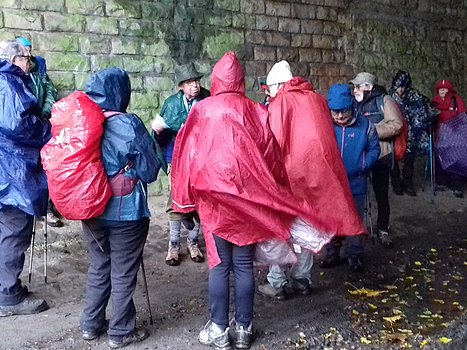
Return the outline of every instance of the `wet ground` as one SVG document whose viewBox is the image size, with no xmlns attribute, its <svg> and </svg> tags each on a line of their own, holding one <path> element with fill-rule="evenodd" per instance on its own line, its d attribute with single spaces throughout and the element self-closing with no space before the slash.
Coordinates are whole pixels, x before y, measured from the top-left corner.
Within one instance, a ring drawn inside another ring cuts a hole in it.
<svg viewBox="0 0 467 350">
<path fill-rule="evenodd" d="M 395 243 L 394 249 L 385 249 L 369 238 L 366 242 L 365 271 L 361 274 L 351 274 L 347 265 L 325 270 L 315 267 L 313 275 L 313 293 L 309 296 L 293 297 L 278 303 L 257 294 L 255 302 L 255 324 L 258 336 L 251 349 L 265 350 L 286 349 L 467 349 L 467 281 L 467 199 L 457 199 L 449 192 L 438 193 L 433 204 L 428 193 L 419 191 L 417 197 L 391 195 L 392 211 L 391 220 Z M 38 315 L 0 318 L 0 350 L 67 349 L 108 349 L 106 335 L 91 343 L 81 339 L 78 324 L 82 304 L 87 263 L 87 252 L 81 237 L 79 222 L 67 222 L 63 228 L 48 230 L 48 283 L 44 283 L 42 233 L 39 228 L 34 253 L 34 265 L 30 290 L 49 301 L 51 309 Z M 140 277 L 135 296 L 139 324 L 147 327 L 151 334 L 147 341 L 126 347 L 132 349 L 202 350 L 207 348 L 196 341 L 198 333 L 208 319 L 207 300 L 207 264 L 194 264 L 185 253 L 179 267 L 168 267 L 164 262 L 167 243 L 167 227 L 163 210 L 166 196 L 152 196 L 150 200 L 153 216 L 144 257 L 154 324 L 150 325 L 145 291 Z M 265 270 L 257 269 L 257 283 L 264 282 Z M 27 263 L 22 279 L 27 283 Z"/>
</svg>

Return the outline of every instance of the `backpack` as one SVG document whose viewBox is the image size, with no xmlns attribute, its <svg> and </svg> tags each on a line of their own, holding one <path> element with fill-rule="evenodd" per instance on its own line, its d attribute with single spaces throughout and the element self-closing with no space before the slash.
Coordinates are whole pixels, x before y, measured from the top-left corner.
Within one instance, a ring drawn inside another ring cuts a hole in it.
<svg viewBox="0 0 467 350">
<path fill-rule="evenodd" d="M 103 166 L 101 151 L 101 139 L 104 132 L 103 126 L 105 119 L 121 113 L 111 112 L 106 116 L 100 107 L 83 92 L 77 91 L 55 103 L 52 112 L 52 137 L 46 145 L 41 150 L 42 163 L 48 179 L 50 196 L 57 209 L 66 219 L 75 220 L 84 220 L 100 216 L 105 210 L 109 199 L 113 196 L 122 196 L 132 192 L 138 180 L 123 175 L 133 165 L 129 163 L 117 174 L 109 179 Z"/>
<path fill-rule="evenodd" d="M 402 127 L 401 132 L 392 139 L 392 144 L 394 156 L 397 161 L 402 160 L 405 156 L 407 150 L 408 136 L 408 126 L 407 119 L 404 112 L 398 103 L 397 105 L 403 117 L 402 120 Z M 384 95 L 380 95 L 376 97 L 376 101 L 377 105 L 384 117 Z"/>
</svg>

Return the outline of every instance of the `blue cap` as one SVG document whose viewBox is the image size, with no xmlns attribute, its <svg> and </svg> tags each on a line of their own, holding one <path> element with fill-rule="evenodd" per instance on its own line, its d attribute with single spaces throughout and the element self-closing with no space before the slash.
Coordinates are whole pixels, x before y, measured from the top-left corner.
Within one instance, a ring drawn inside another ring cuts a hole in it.
<svg viewBox="0 0 467 350">
<path fill-rule="evenodd" d="M 347 110 L 351 108 L 353 103 L 353 97 L 349 85 L 345 84 L 334 84 L 330 89 L 328 95 L 328 107 L 332 110 L 339 111 L 343 110 Z"/>
<path fill-rule="evenodd" d="M 17 38 L 16 37 L 16 42 L 24 46 L 27 46 L 32 47 L 32 45 L 29 40 L 22 36 Z"/>
</svg>

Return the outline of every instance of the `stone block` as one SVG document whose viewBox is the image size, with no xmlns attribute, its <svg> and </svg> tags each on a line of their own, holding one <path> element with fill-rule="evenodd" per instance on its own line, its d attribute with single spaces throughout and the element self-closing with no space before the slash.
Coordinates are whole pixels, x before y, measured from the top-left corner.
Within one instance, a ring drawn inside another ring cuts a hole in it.
<svg viewBox="0 0 467 350">
<path fill-rule="evenodd" d="M 266 33 L 265 31 L 253 30 L 246 33 L 246 42 L 250 44 L 257 44 L 264 45 L 266 42 Z"/>
<path fill-rule="evenodd" d="M 198 7 L 206 9 L 212 9 L 214 5 L 214 0 L 188 0 L 188 6 L 191 7 Z"/>
<path fill-rule="evenodd" d="M 294 75 L 304 77 L 305 79 L 309 79 L 310 73 L 309 64 L 305 63 L 294 63 L 291 68 Z"/>
<path fill-rule="evenodd" d="M 284 46 L 289 47 L 291 42 L 290 34 L 288 34 L 277 32 L 266 32 L 266 45 L 273 46 Z"/>
<path fill-rule="evenodd" d="M 329 7 L 323 7 L 321 6 L 316 8 L 316 19 L 321 20 L 333 21 L 337 21 L 338 16 L 338 12 L 337 9 Z"/>
<path fill-rule="evenodd" d="M 80 33 L 84 32 L 86 24 L 86 17 L 81 15 L 73 14 L 65 14 L 50 12 L 46 12 L 44 15 L 44 22 L 46 31 L 59 32 L 75 32 Z"/>
<path fill-rule="evenodd" d="M 25 9 L 29 10 L 50 11 L 63 12 L 65 3 L 64 0 L 39 0 L 41 1 L 35 0 L 22 0 L 22 8 Z"/>
<path fill-rule="evenodd" d="M 291 46 L 294 47 L 311 47 L 312 45 L 312 35 L 308 34 L 296 34 L 291 36 Z"/>
<path fill-rule="evenodd" d="M 181 6 L 177 6 L 174 11 L 174 15 L 173 19 L 174 23 L 178 24 L 182 23 L 186 25 L 189 24 L 193 23 L 193 15 L 191 12 L 191 10 Z"/>
<path fill-rule="evenodd" d="M 340 65 L 340 68 L 339 75 L 345 78 L 345 82 L 346 82 L 351 79 L 356 75 L 356 72 L 353 66 L 349 65 Z"/>
<path fill-rule="evenodd" d="M 227 10 L 232 11 L 240 11 L 240 0 L 214 0 L 214 8 L 218 8 Z"/>
<path fill-rule="evenodd" d="M 84 91 L 86 88 L 87 82 L 88 82 L 91 75 L 90 73 L 75 72 L 75 83 L 76 87 L 74 87 L 78 90 Z"/>
<path fill-rule="evenodd" d="M 129 74 L 131 86 L 132 91 L 137 91 L 139 92 L 143 90 L 143 80 L 139 73 L 133 74 L 130 72 L 128 72 Z"/>
<path fill-rule="evenodd" d="M 151 91 L 167 91 L 172 90 L 175 88 L 175 84 L 172 78 L 167 76 L 163 77 L 159 77 L 145 76 L 147 77 L 143 77 L 143 85 L 146 90 Z"/>
<path fill-rule="evenodd" d="M 123 67 L 123 60 L 122 56 L 99 55 L 98 55 L 96 55 L 91 57 L 91 63 L 92 71 L 96 71 L 101 69 L 113 67 Z"/>
<path fill-rule="evenodd" d="M 246 61 L 245 64 L 245 74 L 248 76 L 263 77 L 265 78 L 268 72 L 267 70 L 267 66 L 266 64 L 262 62 L 252 61 Z"/>
<path fill-rule="evenodd" d="M 39 31 L 43 29 L 42 20 L 43 19 L 41 13 L 37 12 L 30 11 L 7 9 L 3 9 L 4 26 L 7 28 L 17 28 L 23 30 L 39 30 Z"/>
<path fill-rule="evenodd" d="M 14 31 L 5 30 L 1 30 L 3 31 L 0 31 L 0 41 L 7 40 L 5 41 L 10 41 L 15 40 L 16 36 Z"/>
<path fill-rule="evenodd" d="M 286 61 L 293 62 L 298 61 L 299 57 L 299 49 L 297 48 L 277 48 L 277 61 L 284 60 L 288 60 Z"/>
<path fill-rule="evenodd" d="M 242 28 L 246 30 L 252 29 L 255 28 L 255 17 L 249 14 L 236 13 L 232 13 L 232 27 L 237 28 Z"/>
<path fill-rule="evenodd" d="M 296 19 L 283 18 L 279 18 L 278 21 L 278 29 L 280 32 L 299 33 L 300 33 L 300 20 Z"/>
<path fill-rule="evenodd" d="M 141 18 L 142 16 L 141 12 L 140 1 L 128 0 L 105 0 L 105 14 L 108 16 L 126 18 Z"/>
<path fill-rule="evenodd" d="M 268 15 L 273 16 L 290 17 L 291 13 L 291 6 L 289 2 L 281 2 L 269 0 L 265 0 L 265 13 Z"/>
<path fill-rule="evenodd" d="M 119 21 L 120 33 L 121 35 L 130 36 L 151 36 L 152 38 L 154 32 L 153 21 L 138 19 L 137 20 L 133 19 L 123 19 Z"/>
<path fill-rule="evenodd" d="M 299 51 L 299 58 L 300 62 L 321 62 L 322 60 L 322 55 L 321 50 L 316 49 L 312 48 L 300 48 Z"/>
<path fill-rule="evenodd" d="M 45 52 L 44 57 L 47 61 L 47 65 L 49 70 L 62 71 L 78 71 L 82 72 L 90 70 L 90 65 L 89 58 L 77 53 L 66 53 L 49 51 L 51 52 Z"/>
<path fill-rule="evenodd" d="M 343 63 L 345 60 L 345 54 L 343 51 L 333 50 L 322 50 L 322 58 L 323 56 L 322 62 L 325 63 Z"/>
<path fill-rule="evenodd" d="M 336 49 L 338 46 L 338 38 L 333 36 L 325 35 L 313 35 L 313 47 L 317 48 L 328 49 Z"/>
<path fill-rule="evenodd" d="M 322 34 L 323 32 L 323 23 L 322 21 L 312 20 L 301 20 L 301 30 L 302 34 Z"/>
<path fill-rule="evenodd" d="M 91 0 L 66 0 L 66 5 L 68 13 L 73 14 L 93 15 L 104 16 L 104 1 L 100 0 L 101 1 Z"/>
<path fill-rule="evenodd" d="M 174 14 L 174 9 L 173 5 L 160 2 L 156 2 L 143 1 L 141 4 L 141 10 L 142 18 L 149 20 L 156 19 L 156 20 L 173 18 Z"/>
<path fill-rule="evenodd" d="M 139 41 L 132 38 L 116 37 L 117 38 L 112 38 L 111 41 L 112 51 L 111 49 L 112 54 L 125 54 L 136 55 L 140 53 L 140 43 Z"/>
<path fill-rule="evenodd" d="M 265 5 L 264 0 L 258 0 L 254 1 L 248 0 L 240 0 L 240 8 L 242 13 L 251 14 L 264 14 L 265 12 Z"/>
<path fill-rule="evenodd" d="M 162 39 L 159 40 L 155 42 L 154 41 L 150 42 L 145 40 L 141 42 L 141 54 L 144 55 L 154 56 L 158 57 L 162 56 L 166 56 L 170 54 L 170 48 L 166 41 Z"/>
<path fill-rule="evenodd" d="M 49 51 L 75 52 L 79 51 L 79 43 L 78 36 L 74 35 L 67 34 L 61 33 L 54 33 L 42 32 L 38 34 L 33 34 L 33 38 L 34 50 Z"/>
<path fill-rule="evenodd" d="M 154 58 L 151 56 L 141 56 L 137 55 L 139 56 L 129 56 L 123 57 L 123 68 L 128 72 L 150 72 L 154 71 Z"/>
<path fill-rule="evenodd" d="M 157 57 L 154 61 L 154 72 L 157 74 L 173 74 L 174 72 L 175 67 L 175 63 L 173 59 L 171 58 L 161 57 Z M 198 69 L 198 71 L 203 72 L 203 70 Z"/>
<path fill-rule="evenodd" d="M 276 48 L 274 47 L 257 46 L 255 47 L 254 48 L 254 60 L 261 61 L 271 61 L 275 62 L 276 60 Z"/>
<path fill-rule="evenodd" d="M 88 54 L 110 54 L 111 50 L 111 43 L 109 37 L 100 36 L 96 35 L 89 34 L 84 36 L 79 39 L 79 44 L 81 53 Z"/>
<path fill-rule="evenodd" d="M 256 16 L 256 29 L 263 30 L 278 30 L 278 18 L 273 16 L 257 15 Z"/>
<path fill-rule="evenodd" d="M 75 83 L 74 74 L 71 72 L 55 71 L 48 70 L 47 72 L 49 77 L 53 83 L 57 90 L 74 90 L 75 88 Z"/>
<path fill-rule="evenodd" d="M 324 0 L 324 4 L 325 6 L 341 8 L 347 8 L 348 4 L 347 6 L 348 1 L 344 0 Z"/>
<path fill-rule="evenodd" d="M 207 11 L 200 9 L 200 11 L 204 12 L 204 16 L 200 13 L 201 17 L 204 17 L 204 21 L 200 24 L 206 24 L 211 26 L 224 27 L 230 27 L 232 24 L 232 16 L 230 12 L 221 10 L 215 10 L 211 13 L 207 13 Z"/>
<path fill-rule="evenodd" d="M 303 19 L 312 19 L 316 18 L 316 6 L 313 6 L 305 4 L 292 4 L 291 10 L 293 19 L 294 18 Z"/>
<path fill-rule="evenodd" d="M 119 33 L 118 23 L 117 19 L 113 18 L 105 17 L 87 16 L 87 31 L 90 33 L 104 34 L 111 35 L 115 35 Z"/>
<path fill-rule="evenodd" d="M 130 104 L 130 109 L 132 110 L 143 109 L 155 109 L 159 106 L 158 99 L 158 94 L 154 92 L 150 92 L 146 93 L 133 93 L 131 97 Z"/>
<path fill-rule="evenodd" d="M 206 54 L 208 58 L 213 59 L 219 59 L 226 52 L 230 50 L 234 51 L 240 59 L 243 57 L 244 51 L 244 36 L 243 31 L 231 30 L 230 31 L 218 32 L 213 35 L 205 37 L 205 38 L 202 44 L 202 51 Z"/>
<path fill-rule="evenodd" d="M 323 22 L 323 34 L 335 36 L 342 36 L 342 30 L 340 25 L 334 22 Z"/>
<path fill-rule="evenodd" d="M 20 8 L 20 1 L 16 0 L 0 0 L 0 8 L 13 8 L 17 9 Z"/>
</svg>

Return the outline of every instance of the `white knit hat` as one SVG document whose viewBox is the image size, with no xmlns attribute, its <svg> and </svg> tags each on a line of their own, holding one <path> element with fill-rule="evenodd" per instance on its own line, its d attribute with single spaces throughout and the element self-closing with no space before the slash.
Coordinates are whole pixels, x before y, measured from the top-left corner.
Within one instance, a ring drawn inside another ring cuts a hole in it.
<svg viewBox="0 0 467 350">
<path fill-rule="evenodd" d="M 289 64 L 286 60 L 282 60 L 282 61 L 275 63 L 269 72 L 266 79 L 266 84 L 268 85 L 272 85 L 287 82 L 293 78 L 290 68 Z"/>
</svg>

